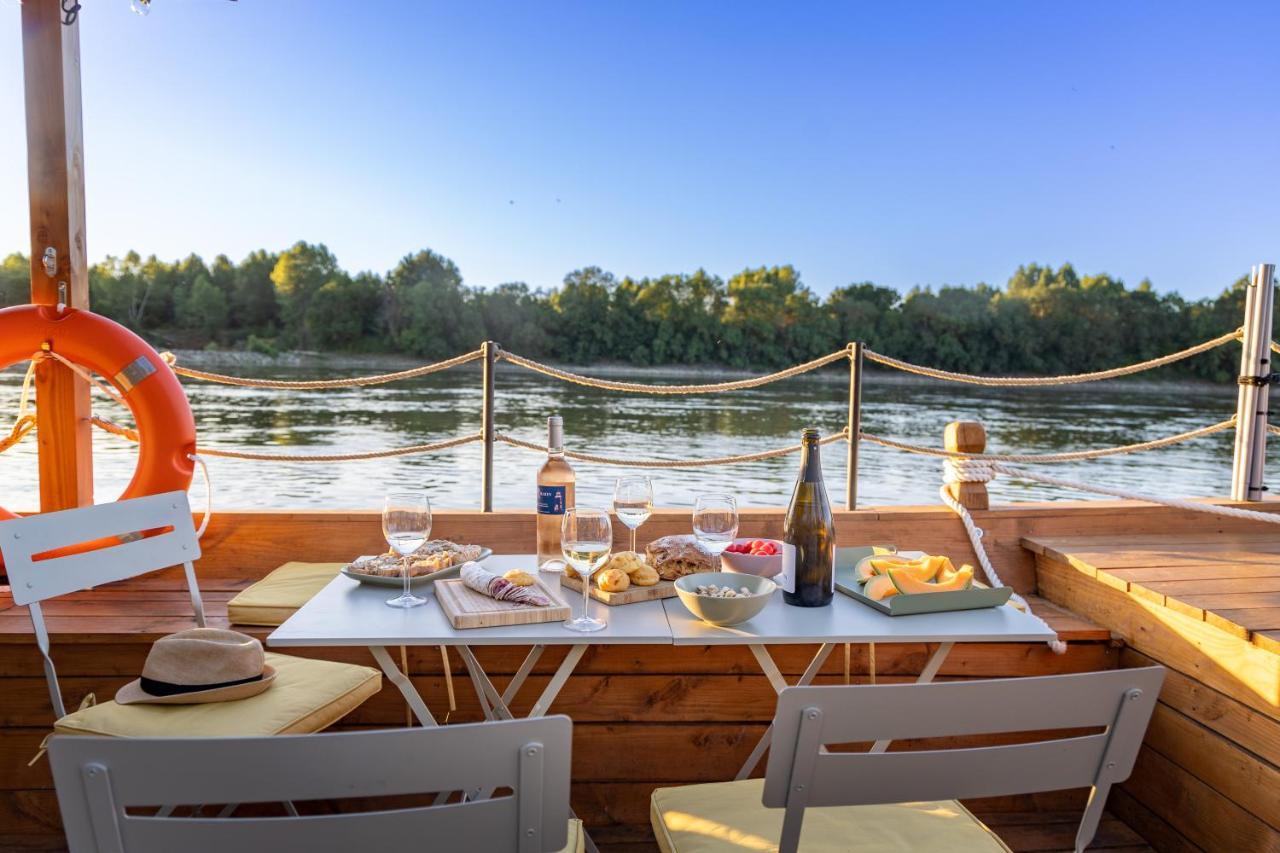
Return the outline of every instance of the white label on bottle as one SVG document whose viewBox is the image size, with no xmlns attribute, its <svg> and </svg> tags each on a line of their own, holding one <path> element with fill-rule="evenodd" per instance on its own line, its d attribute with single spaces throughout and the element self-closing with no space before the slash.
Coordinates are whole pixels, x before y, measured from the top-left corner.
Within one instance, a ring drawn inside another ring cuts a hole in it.
<svg viewBox="0 0 1280 853">
<path fill-rule="evenodd" d="M 785 593 L 795 593 L 795 573 L 796 551 L 795 545 L 783 542 L 782 547 L 782 570 L 774 579 Z"/>
</svg>

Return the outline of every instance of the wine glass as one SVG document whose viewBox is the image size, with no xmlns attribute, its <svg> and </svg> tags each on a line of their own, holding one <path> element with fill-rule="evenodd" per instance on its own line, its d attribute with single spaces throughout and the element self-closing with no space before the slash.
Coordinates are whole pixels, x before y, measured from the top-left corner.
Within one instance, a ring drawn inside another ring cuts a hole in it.
<svg viewBox="0 0 1280 853">
<path fill-rule="evenodd" d="M 382 516 L 382 527 L 384 535 L 391 549 L 403 557 L 403 591 L 400 596 L 386 601 L 387 606 L 407 609 L 425 604 L 427 599 L 412 595 L 410 585 L 410 555 L 427 541 L 432 527 L 432 515 L 429 499 L 424 491 L 413 491 L 386 495 Z"/>
<path fill-rule="evenodd" d="M 562 551 L 567 563 L 577 572 L 583 583 L 583 597 L 582 616 L 564 623 L 566 629 L 581 632 L 592 632 L 601 630 L 606 627 L 606 622 L 588 616 L 592 574 L 602 566 L 610 555 L 612 549 L 613 531 L 609 514 L 602 510 L 586 508 L 571 508 L 566 510 L 562 521 L 561 542 Z"/>
<path fill-rule="evenodd" d="M 714 555 L 720 555 L 733 541 L 737 533 L 739 520 L 736 500 L 733 496 L 725 494 L 707 494 L 698 496 L 693 513 L 693 527 L 695 535 L 700 544 Z"/>
<path fill-rule="evenodd" d="M 647 476 L 627 476 L 616 479 L 613 503 L 613 509 L 618 518 L 631 532 L 631 551 L 636 552 L 636 542 L 637 530 L 651 515 L 653 508 L 653 487 L 651 478 Z"/>
</svg>

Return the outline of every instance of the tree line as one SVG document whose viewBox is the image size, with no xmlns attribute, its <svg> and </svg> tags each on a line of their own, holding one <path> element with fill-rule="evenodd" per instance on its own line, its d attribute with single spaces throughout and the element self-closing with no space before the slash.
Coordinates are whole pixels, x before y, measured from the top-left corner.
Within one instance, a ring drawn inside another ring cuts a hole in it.
<svg viewBox="0 0 1280 853">
<path fill-rule="evenodd" d="M 243 347 L 269 353 L 287 349 L 399 353 L 435 360 L 473 349 L 486 338 L 528 357 L 578 364 L 609 362 L 642 365 L 719 365 L 740 368 L 777 368 L 812 359 L 859 340 L 878 351 L 938 368 L 976 373 L 1043 374 L 1088 371 L 1144 360 L 1189 346 L 1241 325 L 1246 279 L 1237 280 L 1215 297 L 1196 300 L 1156 292 L 1146 279 L 1133 289 L 1107 274 L 1081 276 L 1069 263 L 1056 269 L 1035 264 L 1020 266 L 1004 285 L 917 287 L 905 293 L 869 282 L 850 283 L 820 298 L 790 265 L 746 269 L 726 280 L 702 270 L 650 278 L 620 277 L 594 266 L 575 270 L 550 292 L 517 281 L 490 287 L 467 286 L 455 262 L 427 249 L 406 256 L 386 275 L 347 272 L 324 245 L 300 242 L 281 252 L 255 251 L 237 263 L 221 254 L 208 263 L 195 254 L 173 263 L 133 253 L 105 259 L 90 269 L 91 307 L 163 346 Z M 1177 374 L 1225 382 L 1238 371 L 1238 351 L 1226 346 L 1169 369 Z M 15 253 L 0 263 L 0 306 L 28 302 L 29 260 Z"/>
</svg>

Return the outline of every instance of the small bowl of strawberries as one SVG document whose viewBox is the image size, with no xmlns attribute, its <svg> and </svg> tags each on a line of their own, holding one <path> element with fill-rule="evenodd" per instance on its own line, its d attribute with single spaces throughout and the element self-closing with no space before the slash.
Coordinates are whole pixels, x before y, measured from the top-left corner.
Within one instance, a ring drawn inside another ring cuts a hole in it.
<svg viewBox="0 0 1280 853">
<path fill-rule="evenodd" d="M 778 575 L 783 569 L 783 544 L 775 540 L 746 538 L 734 540 L 721 555 L 722 571 L 772 578 Z"/>
</svg>

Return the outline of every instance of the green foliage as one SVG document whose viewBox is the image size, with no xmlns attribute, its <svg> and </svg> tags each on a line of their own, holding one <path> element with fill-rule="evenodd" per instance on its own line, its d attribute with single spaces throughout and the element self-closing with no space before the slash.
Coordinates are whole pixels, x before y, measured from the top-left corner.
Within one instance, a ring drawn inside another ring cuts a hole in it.
<svg viewBox="0 0 1280 853">
<path fill-rule="evenodd" d="M 1214 337 L 1241 324 L 1247 281 L 1240 278 L 1216 298 L 1188 301 L 1175 294 L 1158 294 L 1145 279 L 1135 289 L 1108 275 L 1081 275 L 1069 264 L 1056 269 L 1035 264 L 1020 266 L 1004 286 L 915 288 L 905 294 L 867 281 L 836 287 L 824 300 L 817 297 L 790 265 L 747 269 L 725 281 L 704 271 L 635 279 L 590 266 L 570 272 L 557 289 L 544 293 L 518 281 L 487 288 L 467 287 L 456 263 L 428 249 L 405 256 L 388 274 L 348 274 L 324 245 L 299 242 L 282 252 L 255 251 L 237 263 L 220 254 L 208 265 L 196 254 L 171 263 L 133 253 L 106 258 L 89 270 L 92 308 L 145 334 L 191 346 L 236 345 L 272 355 L 282 348 L 401 352 L 435 360 L 470 350 L 487 338 L 530 357 L 582 364 L 609 361 L 639 365 L 714 364 L 766 369 L 790 366 L 861 340 L 877 351 L 944 369 L 993 374 L 1050 374 L 1093 370 L 1148 359 Z M 1238 351 L 1227 346 L 1170 369 L 1172 373 L 1229 382 L 1238 368 Z M 29 258 L 14 253 L 0 262 L 0 306 L 26 302 L 29 292 Z"/>
</svg>

